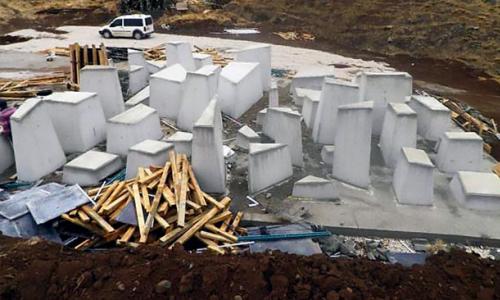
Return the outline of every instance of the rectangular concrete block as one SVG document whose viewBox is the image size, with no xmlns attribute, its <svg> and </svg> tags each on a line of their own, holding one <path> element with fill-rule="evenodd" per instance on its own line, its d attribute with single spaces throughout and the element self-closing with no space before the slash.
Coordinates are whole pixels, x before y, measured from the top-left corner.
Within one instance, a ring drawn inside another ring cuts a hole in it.
<svg viewBox="0 0 500 300">
<path fill-rule="evenodd" d="M 176 153 L 181 154 L 186 154 L 187 156 L 191 156 L 192 154 L 192 148 L 193 134 L 189 132 L 186 132 L 178 131 L 166 139 L 167 142 L 174 145 L 174 146 Z"/>
<path fill-rule="evenodd" d="M 157 140 L 162 137 L 162 133 L 160 125 L 160 120 L 157 111 L 150 107 L 140 104 L 108 120 L 107 129 L 107 152 L 113 153 L 122 156 L 126 156 L 130 147 L 144 140 L 149 139 Z"/>
<path fill-rule="evenodd" d="M 167 68 L 167 62 L 165 61 L 159 61 L 151 60 L 147 60 L 146 63 L 146 67 L 150 74 L 150 75 L 153 74 L 157 73 L 166 68 Z"/>
<path fill-rule="evenodd" d="M 412 95 L 409 105 L 417 114 L 418 130 L 418 134 L 424 138 L 431 141 L 438 141 L 442 136 L 451 126 L 451 111 L 436 99 L 428 96 L 422 96 Z"/>
<path fill-rule="evenodd" d="M 271 82 L 271 45 L 267 44 L 258 44 L 247 47 L 236 52 L 236 61 L 243 62 L 249 62 L 258 63 L 261 75 L 262 85 L 264 91 L 269 91 Z"/>
<path fill-rule="evenodd" d="M 130 95 L 134 95 L 146 87 L 149 83 L 149 76 L 150 76 L 149 72 L 146 67 L 136 65 L 132 65 L 130 66 L 129 67 L 129 85 L 128 94 Z"/>
<path fill-rule="evenodd" d="M 130 49 L 127 49 L 128 58 L 128 62 L 129 66 L 135 65 L 145 67 L 147 70 L 147 63 L 144 56 L 144 53 L 145 52 L 133 49 L 128 48 Z"/>
<path fill-rule="evenodd" d="M 256 120 L 256 124 L 259 125 L 263 127 L 264 125 L 267 113 L 267 109 L 263 109 L 257 113 Z"/>
<path fill-rule="evenodd" d="M 248 189 L 251 195 L 271 187 L 288 179 L 293 175 L 293 171 L 290 153 L 289 153 L 287 144 L 265 144 L 253 143 L 249 145 L 248 168 Z"/>
<path fill-rule="evenodd" d="M 124 166 L 119 156 L 109 153 L 90 150 L 71 161 L 66 164 L 63 169 L 63 182 L 67 184 L 77 184 L 81 186 L 94 186 L 98 185 L 100 181 L 120 170 Z"/>
<path fill-rule="evenodd" d="M 167 67 L 174 66 L 172 65 L 178 64 L 182 65 L 187 71 L 195 71 L 196 69 L 195 61 L 193 57 L 192 48 L 191 44 L 187 42 L 177 41 L 170 41 L 172 42 L 167 42 L 166 47 Z"/>
<path fill-rule="evenodd" d="M 293 187 L 292 196 L 296 197 L 313 199 L 324 200 L 334 199 L 338 199 L 339 197 L 338 193 L 332 181 L 317 177 L 309 175 L 296 182 Z"/>
<path fill-rule="evenodd" d="M 433 205 L 433 197 L 434 183 L 433 176 L 434 166 L 425 151 L 407 147 L 401 148 L 401 158 L 397 163 L 393 179 L 393 187 L 399 203 L 414 205 Z"/>
<path fill-rule="evenodd" d="M 1 174 L 14 164 L 14 154 L 11 143 L 6 137 L 0 134 L 0 174 Z"/>
<path fill-rule="evenodd" d="M 346 105 L 339 106 L 337 120 L 338 127 L 335 139 L 335 150 L 333 164 L 333 176 L 338 179 L 352 185 L 363 188 L 368 188 L 370 184 L 370 166 L 371 144 L 373 102 L 369 101 Z"/>
<path fill-rule="evenodd" d="M 61 144 L 65 153 L 85 152 L 105 140 L 106 136 L 106 120 L 100 101 L 95 93 L 83 92 L 57 92 L 43 98 L 44 102 Z"/>
<path fill-rule="evenodd" d="M 318 90 L 313 89 L 301 88 L 295 88 L 295 93 L 292 98 L 295 105 L 300 106 L 302 106 L 304 102 L 305 97 L 308 97 L 312 99 L 320 99 L 322 91 L 318 89 Z"/>
<path fill-rule="evenodd" d="M 106 66 L 88 65 L 80 70 L 80 92 L 91 92 L 96 93 L 101 103 L 106 119 L 108 119 L 124 111 L 125 107 L 123 98 L 117 69 L 110 66 Z"/>
<path fill-rule="evenodd" d="M 125 106 L 127 110 L 139 104 L 149 105 L 150 91 L 150 87 L 148 86 L 143 89 L 130 98 L 130 99 L 125 102 Z"/>
<path fill-rule="evenodd" d="M 184 88 L 184 84 L 187 74 L 186 70 L 179 64 L 171 66 L 152 75 L 150 81 L 150 106 L 158 111 L 160 117 L 164 117 L 176 121 L 180 109 Z"/>
<path fill-rule="evenodd" d="M 401 150 L 403 147 L 416 148 L 417 132 L 417 115 L 407 104 L 401 103 L 389 103 L 387 112 L 386 112 L 380 140 L 380 147 L 386 166 L 393 168 L 395 167 L 398 160 L 401 156 Z"/>
<path fill-rule="evenodd" d="M 334 78 L 333 66 L 330 70 L 318 69 L 301 70 L 293 77 L 290 88 L 290 93 L 293 98 L 296 94 L 298 88 L 312 89 L 319 91 L 322 89 L 324 79 L 327 77 Z"/>
<path fill-rule="evenodd" d="M 130 148 L 127 156 L 126 173 L 126 179 L 130 179 L 136 177 L 138 172 L 138 167 L 160 166 L 164 166 L 166 161 L 168 160 L 168 153 L 170 150 L 174 150 L 174 145 L 172 144 L 154 140 L 145 140 L 131 147 Z"/>
<path fill-rule="evenodd" d="M 249 148 L 249 144 L 252 143 L 259 143 L 260 141 L 260 136 L 253 130 L 249 127 L 245 125 L 241 128 L 239 130 L 236 137 L 236 145 L 242 149 L 248 150 Z"/>
<path fill-rule="evenodd" d="M 63 150 L 46 107 L 40 98 L 32 98 L 25 101 L 10 118 L 16 167 L 18 180 L 25 181 L 35 181 L 51 173 L 64 165 L 66 158 Z"/>
<path fill-rule="evenodd" d="M 219 80 L 218 95 L 222 111 L 234 118 L 238 118 L 244 113 L 253 105 L 263 97 L 263 91 L 260 71 L 256 63 L 231 62 L 221 71 Z"/>
<path fill-rule="evenodd" d="M 452 194 L 457 201 L 464 206 L 470 209 L 485 211 L 498 210 L 500 209 L 500 178 L 496 175 L 492 173 L 487 173 L 463 171 L 459 171 L 452 180 L 450 184 L 450 189 Z"/>
<path fill-rule="evenodd" d="M 312 98 L 309 96 L 305 96 L 302 108 L 302 114 L 305 123 L 308 128 L 312 129 L 314 125 L 320 102 L 320 98 Z"/>
<path fill-rule="evenodd" d="M 439 169 L 440 170 L 447 173 L 454 173 L 460 171 L 480 171 L 481 167 L 481 163 L 483 156 L 483 141 L 480 136 L 473 132 L 445 132 L 440 141 L 438 151 L 436 158 L 436 164 Z"/>
<path fill-rule="evenodd" d="M 269 103 L 268 102 L 268 107 L 279 107 L 279 92 L 277 82 L 271 82 L 268 99 Z"/>
<path fill-rule="evenodd" d="M 212 56 L 208 54 L 200 53 L 193 53 L 193 58 L 195 62 L 195 69 L 197 70 L 205 66 L 214 64 L 213 63 Z"/>
<path fill-rule="evenodd" d="M 332 166 L 333 164 L 333 159 L 335 147 L 334 145 L 324 145 L 322 148 L 321 153 L 321 157 L 323 162 L 327 164 L 328 166 Z"/>
</svg>

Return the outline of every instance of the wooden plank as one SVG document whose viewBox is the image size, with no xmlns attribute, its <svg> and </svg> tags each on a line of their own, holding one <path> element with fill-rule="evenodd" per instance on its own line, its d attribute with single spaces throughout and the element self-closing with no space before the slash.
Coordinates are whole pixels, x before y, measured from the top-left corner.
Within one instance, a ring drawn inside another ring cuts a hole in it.
<svg viewBox="0 0 500 300">
<path fill-rule="evenodd" d="M 87 205 L 85 205 L 81 207 L 82 210 L 100 226 L 107 232 L 109 233 L 114 231 L 115 229 L 105 220 L 94 210 L 89 206 Z"/>
<path fill-rule="evenodd" d="M 141 197 L 139 191 L 139 187 L 137 183 L 134 183 L 132 186 L 133 195 L 136 213 L 137 219 L 137 223 L 139 228 L 140 236 L 143 240 L 145 235 L 144 228 L 144 215 L 141 201 Z"/>
<path fill-rule="evenodd" d="M 151 210 L 151 206 L 149 194 L 148 190 L 146 185 L 141 185 L 141 195 L 142 193 L 143 204 L 147 212 L 148 212 Z"/>
<path fill-rule="evenodd" d="M 178 217 L 177 225 L 183 227 L 185 224 L 185 216 L 187 197 L 188 172 L 188 163 L 187 158 L 184 154 L 181 159 L 182 171 L 181 175 L 180 192 L 179 201 L 177 205 L 177 209 Z"/>
<path fill-rule="evenodd" d="M 231 241 L 223 236 L 205 231 L 203 231 L 203 230 L 199 232 L 199 235 L 203 238 L 209 239 L 226 243 L 231 243 Z"/>
<path fill-rule="evenodd" d="M 163 170 L 164 169 L 157 171 L 143 178 L 139 179 L 139 184 L 146 184 L 146 185 L 150 183 L 154 180 L 160 177 L 161 177 Z"/>
<path fill-rule="evenodd" d="M 108 62 L 107 50 L 103 42 L 102 44 L 101 42 L 100 49 L 103 61 L 101 61 L 100 65 L 106 65 L 110 64 Z"/>
<path fill-rule="evenodd" d="M 83 67 L 89 64 L 88 49 L 88 45 L 85 45 L 83 48 L 83 62 L 82 67 Z"/>
<path fill-rule="evenodd" d="M 98 212 L 101 213 L 105 212 L 104 211 L 104 207 L 105 207 L 114 201 L 115 199 L 121 195 L 122 191 L 124 191 L 125 187 L 125 182 L 118 182 L 118 183 L 116 187 L 112 192 L 110 196 L 103 202 L 101 207 Z"/>
<path fill-rule="evenodd" d="M 130 202 L 133 201 L 133 197 L 132 194 L 127 194 L 127 197 L 128 195 L 127 201 L 123 202 L 116 210 L 109 215 L 109 219 L 110 221 L 114 221 L 121 213 Z"/>
<path fill-rule="evenodd" d="M 135 226 L 130 226 L 120 238 L 118 241 L 118 242 L 122 243 L 126 243 L 130 240 L 134 233 L 136 228 Z"/>
<path fill-rule="evenodd" d="M 194 201 L 202 206 L 206 206 L 207 204 L 204 197 L 203 193 L 198 183 L 191 165 L 188 166 L 189 179 L 194 188 Z"/>
<path fill-rule="evenodd" d="M 232 224 L 231 223 L 231 227 L 228 231 L 229 233 L 233 233 L 234 231 L 239 225 L 243 217 L 243 212 L 238 212 L 235 217 Z"/>
<path fill-rule="evenodd" d="M 171 191 L 169 187 L 165 186 L 163 190 L 163 195 L 164 199 L 168 202 L 169 206 L 174 206 L 176 205 L 175 196 L 172 191 Z"/>
<path fill-rule="evenodd" d="M 98 238 L 95 238 L 91 239 L 86 239 L 74 247 L 75 250 L 79 250 L 82 251 L 87 249 L 95 245 L 100 239 Z"/>
<path fill-rule="evenodd" d="M 88 215 L 84 212 L 82 210 L 78 210 L 77 213 L 78 216 L 82 222 L 86 223 L 90 222 L 90 219 Z"/>
<path fill-rule="evenodd" d="M 95 206 L 94 205 L 94 210 L 98 210 L 112 193 L 113 193 L 114 189 L 118 186 L 119 182 L 115 181 L 99 198 Z"/>
<path fill-rule="evenodd" d="M 77 83 L 76 70 L 76 59 L 74 51 L 74 45 L 69 45 L 70 63 L 70 79 L 73 83 Z"/>
<path fill-rule="evenodd" d="M 167 228 L 167 233 L 159 239 L 160 243 L 164 245 L 169 244 L 176 239 L 189 230 L 195 223 L 199 221 L 209 213 L 207 212 L 205 213 L 197 216 L 187 222 L 185 227 L 178 227 L 170 231 L 169 232 Z M 171 218 L 167 218 L 167 219 L 170 223 L 174 223 L 169 221 L 173 218 L 177 219 L 177 214 Z"/>
<path fill-rule="evenodd" d="M 106 234 L 105 233 L 102 229 L 95 226 L 91 224 L 87 223 L 85 223 L 76 218 L 74 218 L 68 215 L 68 214 L 65 214 L 61 215 L 61 218 L 73 224 L 81 227 L 86 229 L 91 232 L 100 236 L 104 236 Z"/>
<path fill-rule="evenodd" d="M 102 209 L 102 213 L 108 215 L 120 207 L 124 202 L 128 200 L 129 196 L 129 194 L 127 193 L 125 193 L 112 202 L 109 203 L 102 207 L 99 212 L 100 214 Z"/>
<path fill-rule="evenodd" d="M 215 224 L 225 220 L 232 217 L 232 213 L 228 210 L 226 210 L 222 212 L 209 221 L 210 224 Z"/>
<path fill-rule="evenodd" d="M 224 209 L 224 204 L 223 206 L 220 202 L 216 200 L 212 197 L 204 192 L 203 191 L 204 198 L 213 205 L 217 207 L 218 207 L 219 211 L 220 210 Z"/>
<path fill-rule="evenodd" d="M 98 63 L 98 58 L 96 46 L 93 43 L 92 45 L 92 63 L 93 65 L 97 65 Z"/>
<path fill-rule="evenodd" d="M 79 44 L 76 43 L 75 45 L 75 49 L 76 67 L 76 84 L 80 84 L 80 76 L 81 62 L 80 57 L 81 53 L 80 52 L 80 48 Z"/>
<path fill-rule="evenodd" d="M 225 254 L 225 251 L 221 248 L 218 247 L 217 243 L 209 239 L 208 239 L 201 237 L 199 233 L 196 233 L 195 236 L 198 239 L 202 242 L 208 247 L 213 247 L 209 250 L 211 250 L 216 253 L 223 255 Z"/>
<path fill-rule="evenodd" d="M 165 229 L 167 229 L 170 225 L 165 219 L 158 214 L 156 214 L 154 218 L 155 218 L 155 219 L 158 223 L 159 225 Z"/>
<path fill-rule="evenodd" d="M 199 209 L 200 211 L 202 207 L 196 203 L 192 201 L 188 200 L 187 199 L 186 203 L 188 206 L 198 211 Z"/>
<path fill-rule="evenodd" d="M 216 234 L 220 235 L 233 242 L 237 242 L 238 240 L 238 238 L 234 235 L 230 233 L 224 231 L 211 224 L 207 224 L 206 223 L 205 228 L 211 231 Z"/>
</svg>

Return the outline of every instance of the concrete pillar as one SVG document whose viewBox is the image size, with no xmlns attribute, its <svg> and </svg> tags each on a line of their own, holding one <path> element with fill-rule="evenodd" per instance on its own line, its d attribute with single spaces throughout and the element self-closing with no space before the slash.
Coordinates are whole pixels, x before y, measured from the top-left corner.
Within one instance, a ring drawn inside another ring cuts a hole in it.
<svg viewBox="0 0 500 300">
<path fill-rule="evenodd" d="M 134 145 L 144 140 L 149 139 L 157 140 L 161 138 L 162 134 L 159 117 L 157 111 L 143 104 L 140 104 L 108 120 L 107 129 L 107 152 L 117 154 L 124 157 L 127 156 L 129 148 Z"/>
<path fill-rule="evenodd" d="M 11 143 L 10 142 L 6 137 L 0 134 L 0 174 L 1 174 L 7 170 L 8 168 L 14 164 L 14 154 Z"/>
<path fill-rule="evenodd" d="M 290 94 L 295 98 L 297 88 L 313 89 L 319 91 L 322 89 L 324 79 L 327 77 L 334 78 L 334 73 L 333 67 L 328 70 L 322 69 L 316 69 L 302 70 L 298 72 L 294 76 L 291 83 L 290 90 Z"/>
<path fill-rule="evenodd" d="M 222 111 L 234 118 L 238 118 L 248 110 L 252 106 L 263 97 L 263 91 L 260 71 L 257 63 L 252 63 L 232 62 L 221 70 L 218 89 L 218 96 Z"/>
<path fill-rule="evenodd" d="M 193 57 L 191 44 L 187 42 L 175 41 L 167 42 L 166 48 L 167 66 L 168 67 L 178 64 L 182 65 L 187 71 L 195 71 L 196 69 L 195 61 Z"/>
<path fill-rule="evenodd" d="M 418 126 L 417 131 L 420 136 L 430 141 L 438 141 L 446 131 L 450 128 L 451 122 L 451 111 L 436 99 L 432 97 L 413 95 L 408 105 L 417 113 L 417 122 Z"/>
<path fill-rule="evenodd" d="M 452 180 L 450 184 L 451 193 L 459 203 L 468 208 L 476 210 L 487 211 L 500 210 L 500 178 L 496 175 L 492 173 L 487 173 L 463 171 L 459 171 Z"/>
<path fill-rule="evenodd" d="M 51 120 L 48 114 L 46 106 L 42 105 L 42 100 L 39 98 L 32 98 L 25 101 L 11 117 L 10 119 L 17 174 L 18 180 L 33 182 L 63 166 L 66 161 L 65 155 Z"/>
<path fill-rule="evenodd" d="M 149 83 L 149 76 L 150 76 L 149 72 L 145 67 L 136 65 L 131 65 L 129 68 L 129 85 L 128 94 L 130 95 L 134 95 L 146 87 Z"/>
<path fill-rule="evenodd" d="M 245 125 L 245 126 L 241 127 L 238 132 L 236 138 L 236 145 L 242 149 L 248 150 L 249 148 L 249 144 L 252 143 L 259 143 L 260 141 L 260 136 L 253 130 L 249 127 Z"/>
<path fill-rule="evenodd" d="M 269 91 L 271 86 L 271 45 L 267 44 L 259 44 L 250 46 L 236 52 L 236 61 L 243 62 L 249 62 L 258 63 L 261 75 L 262 85 L 264 91 Z"/>
<path fill-rule="evenodd" d="M 373 122 L 373 134 L 378 136 L 381 132 L 387 104 L 392 102 L 395 103 L 401 103 L 405 102 L 405 98 L 412 95 L 412 79 L 411 75 L 405 72 L 362 72 L 356 77 L 356 81 L 359 85 L 360 89 L 359 98 L 360 101 L 374 101 Z"/>
<path fill-rule="evenodd" d="M 95 93 L 83 92 L 56 92 L 44 98 L 44 103 L 47 107 L 47 111 L 50 117 L 63 149 L 67 154 L 87 151 L 105 140 L 106 136 L 106 123 L 105 116 L 100 101 Z"/>
<path fill-rule="evenodd" d="M 296 182 L 293 187 L 292 196 L 296 197 L 313 199 L 322 200 L 338 199 L 339 197 L 338 193 L 332 181 L 317 177 L 309 175 Z"/>
<path fill-rule="evenodd" d="M 359 96 L 359 89 L 358 85 L 348 82 L 327 78 L 326 78 L 323 84 L 318 110 L 318 114 L 313 125 L 313 139 L 315 143 L 328 144 L 333 144 L 335 139 L 336 132 L 337 112 L 339 106 L 358 102 Z"/>
<path fill-rule="evenodd" d="M 283 108 L 280 107 L 276 108 L 267 108 L 266 121 L 264 122 L 263 133 L 273 139 L 278 143 L 284 144 L 288 146 L 292 160 L 293 165 L 301 167 L 303 166 L 302 135 L 301 118 L 301 114 L 289 108 Z"/>
<path fill-rule="evenodd" d="M 193 134 L 189 132 L 186 132 L 178 131 L 166 139 L 167 142 L 173 144 L 175 149 L 176 153 L 181 154 L 186 154 L 187 156 L 191 156 L 192 154 L 192 146 Z"/>
<path fill-rule="evenodd" d="M 225 184 L 226 182 L 226 172 L 223 151 L 222 122 L 222 117 L 217 100 L 212 99 L 201 116 L 194 125 L 193 130 L 192 157 L 192 165 L 201 189 L 208 193 L 217 193 L 222 194 L 226 192 Z"/>
<path fill-rule="evenodd" d="M 149 105 L 150 91 L 150 87 L 148 86 L 143 89 L 137 93 L 128 100 L 125 103 L 125 108 L 128 109 L 139 104 Z"/>
<path fill-rule="evenodd" d="M 128 58 L 128 62 L 129 66 L 136 65 L 145 67 L 147 70 L 147 63 L 145 59 L 143 51 L 140 51 L 132 49 L 127 49 Z"/>
<path fill-rule="evenodd" d="M 270 91 L 269 89 L 268 107 L 279 107 L 279 92 L 277 82 L 271 82 Z"/>
<path fill-rule="evenodd" d="M 454 173 L 460 171 L 480 171 L 481 167 L 481 163 L 483 156 L 483 141 L 480 136 L 473 132 L 446 132 L 441 138 L 438 151 L 436 158 L 436 163 L 439 170 L 448 173 Z"/>
<path fill-rule="evenodd" d="M 213 63 L 212 56 L 208 54 L 202 53 L 193 53 L 193 58 L 195 62 L 195 69 L 197 70 L 205 66 L 214 64 Z"/>
<path fill-rule="evenodd" d="M 401 158 L 397 163 L 394 174 L 393 181 L 393 187 L 399 203 L 415 205 L 433 205 L 433 195 L 434 185 L 433 176 L 434 166 L 425 151 L 407 147 L 403 147 L 401 150 Z"/>
<path fill-rule="evenodd" d="M 184 83 L 186 79 L 187 73 L 185 69 L 179 64 L 175 64 L 155 74 L 151 75 L 150 84 L 150 106 L 158 111 L 160 117 L 164 117 L 176 121 L 180 109 L 182 97 L 184 89 Z"/>
<path fill-rule="evenodd" d="M 154 140 L 145 140 L 129 148 L 127 159 L 126 170 L 126 179 L 130 179 L 136 177 L 138 172 L 139 167 L 160 166 L 164 166 L 164 165 L 168 158 L 168 153 L 170 150 L 174 150 L 174 145 L 172 144 Z"/>
<path fill-rule="evenodd" d="M 371 141 L 372 125 L 373 102 L 363 102 L 347 105 L 339 106 L 337 120 L 338 127 L 335 139 L 335 150 L 333 158 L 333 176 L 336 178 L 349 184 L 363 188 L 368 188 L 370 181 L 369 171 L 370 167 Z"/>
<path fill-rule="evenodd" d="M 407 104 L 401 103 L 389 103 L 387 112 L 386 112 L 380 140 L 380 147 L 386 166 L 393 168 L 395 167 L 398 160 L 401 156 L 401 150 L 403 147 L 416 148 L 417 132 L 417 115 Z"/>
<path fill-rule="evenodd" d="M 254 194 L 284 181 L 293 175 L 293 171 L 290 154 L 288 150 L 288 146 L 284 144 L 265 144 L 253 143 L 249 145 L 248 168 L 248 189 L 251 194 Z"/>
<path fill-rule="evenodd" d="M 97 186 L 100 181 L 120 170 L 124 166 L 119 156 L 113 154 L 90 150 L 71 161 L 66 164 L 63 169 L 63 182 L 67 184 L 78 184 L 81 186 Z"/>
<path fill-rule="evenodd" d="M 102 66 L 88 65 L 80 70 L 80 92 L 91 92 L 96 93 L 101 103 L 106 119 L 108 119 L 124 111 L 125 107 L 120 83 L 117 70 L 116 68 L 108 66 Z"/>
<path fill-rule="evenodd" d="M 305 96 L 302 108 L 302 114 L 305 123 L 308 128 L 312 129 L 315 123 L 316 115 L 317 117 L 318 108 L 320 103 L 320 99 L 318 98 L 312 98 L 308 96 Z"/>
</svg>

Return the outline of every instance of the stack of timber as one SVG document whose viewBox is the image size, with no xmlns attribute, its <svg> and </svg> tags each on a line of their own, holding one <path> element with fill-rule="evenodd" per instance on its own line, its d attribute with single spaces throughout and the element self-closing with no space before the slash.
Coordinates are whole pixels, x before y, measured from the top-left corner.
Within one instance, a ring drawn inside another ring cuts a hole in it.
<svg viewBox="0 0 500 300">
<path fill-rule="evenodd" d="M 193 238 L 204 244 L 212 251 L 219 254 L 225 254 L 225 249 L 236 250 L 227 246 L 238 242 L 238 235 L 246 234 L 246 230 L 239 225 L 243 215 L 240 211 L 234 215 L 229 209 L 230 197 L 225 197 L 219 201 L 202 191 L 197 181 L 192 168 L 185 154 L 177 154 L 172 150 L 164 166 L 152 166 L 145 168 L 139 168 L 137 177 L 124 181 L 117 181 L 109 185 L 87 190 L 88 196 L 94 199 L 95 205 L 87 204 L 61 216 L 62 219 L 80 227 L 92 234 L 92 237 L 80 241 L 74 248 L 83 250 L 92 247 L 97 247 L 107 244 L 114 243 L 119 245 L 136 247 L 141 244 L 156 243 L 171 248 L 175 245 L 184 245 Z M 126 210 L 134 211 L 135 220 L 124 222 L 122 214 Z"/>
<path fill-rule="evenodd" d="M 102 43 L 98 49 L 95 45 L 90 46 L 86 45 L 81 47 L 78 43 L 76 43 L 69 46 L 68 51 L 70 59 L 71 67 L 70 78 L 72 83 L 78 86 L 80 82 L 80 69 L 87 65 L 108 65 L 108 59 L 106 47 Z M 63 52 L 62 51 L 59 47 L 59 52 Z"/>
<path fill-rule="evenodd" d="M 57 74 L 34 77 L 26 79 L 0 79 L 0 97 L 2 100 L 13 101 L 21 101 L 38 95 L 42 90 L 64 89 L 68 83 L 68 76 L 63 73 L 55 73 Z"/>
<path fill-rule="evenodd" d="M 207 54 L 211 56 L 214 64 L 219 65 L 223 67 L 227 65 L 227 64 L 233 59 L 229 57 L 225 57 L 219 52 L 214 48 L 203 48 L 196 46 L 194 46 L 196 50 L 193 52 Z M 144 56 L 146 60 L 164 61 L 167 59 L 166 54 L 166 49 L 164 44 L 162 44 L 157 46 L 144 50 Z"/>
</svg>

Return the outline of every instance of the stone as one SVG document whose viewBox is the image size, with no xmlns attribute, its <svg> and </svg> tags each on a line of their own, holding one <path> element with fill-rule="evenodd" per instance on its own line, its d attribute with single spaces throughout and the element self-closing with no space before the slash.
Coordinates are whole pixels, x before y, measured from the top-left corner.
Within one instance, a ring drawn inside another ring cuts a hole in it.
<svg viewBox="0 0 500 300">
<path fill-rule="evenodd" d="M 279 107 L 279 93 L 278 86 L 276 82 L 271 82 L 271 84 L 268 97 L 268 107 Z"/>
<path fill-rule="evenodd" d="M 175 64 L 152 75 L 150 81 L 150 106 L 158 111 L 160 117 L 164 117 L 176 121 L 181 105 L 184 88 L 184 83 L 186 79 L 187 73 L 183 66 L 179 64 Z"/>
<path fill-rule="evenodd" d="M 252 143 L 259 143 L 260 141 L 260 136 L 253 130 L 249 127 L 245 125 L 245 126 L 241 127 L 238 132 L 236 138 L 236 145 L 241 148 L 247 150 L 249 149 L 249 144 Z"/>
<path fill-rule="evenodd" d="M 402 204 L 417 205 L 433 205 L 433 199 L 434 181 L 433 176 L 434 166 L 425 151 L 407 147 L 403 147 L 401 151 L 401 158 L 397 163 L 394 173 L 393 182 L 393 186 L 398 202 Z"/>
<path fill-rule="evenodd" d="M 436 165 L 440 171 L 448 173 L 454 173 L 460 171 L 480 171 L 483 154 L 483 140 L 479 135 L 473 132 L 445 132 L 440 141 L 436 158 Z"/>
<path fill-rule="evenodd" d="M 313 132 L 312 136 L 315 143 L 326 144 L 334 144 L 336 133 L 336 126 L 338 107 L 342 105 L 352 104 L 359 101 L 359 86 L 353 83 L 327 78 L 324 81 L 322 90 L 319 99 L 318 113 L 313 124 Z"/>
<path fill-rule="evenodd" d="M 487 173 L 464 171 L 459 171 L 454 176 L 450 184 L 451 193 L 458 203 L 470 209 L 483 211 L 500 210 L 500 178 L 493 173 Z"/>
<path fill-rule="evenodd" d="M 12 146 L 9 140 L 4 136 L 0 134 L 0 174 L 1 174 L 14 164 L 15 159 L 14 158 L 14 154 Z"/>
<path fill-rule="evenodd" d="M 418 126 L 417 131 L 420 136 L 430 141 L 438 141 L 442 136 L 451 126 L 451 111 L 436 99 L 428 96 L 421 96 L 413 95 L 410 99 L 409 105 L 417 114 L 417 122 Z"/>
<path fill-rule="evenodd" d="M 144 140 L 149 139 L 157 140 L 161 138 L 162 134 L 159 117 L 156 110 L 143 104 L 139 104 L 134 107 L 108 120 L 107 133 L 107 152 L 113 153 L 125 157 L 128 153 L 130 147 Z"/>
<path fill-rule="evenodd" d="M 295 93 L 292 99 L 293 99 L 294 104 L 298 106 L 302 106 L 306 97 L 308 97 L 312 99 L 320 99 L 321 95 L 321 90 L 308 89 L 304 88 L 297 88 Z"/>
<path fill-rule="evenodd" d="M 127 50 L 128 62 L 129 66 L 135 65 L 140 66 L 147 68 L 147 63 L 144 57 L 144 52 L 128 48 Z"/>
<path fill-rule="evenodd" d="M 43 105 L 47 105 L 47 111 L 53 124 L 59 140 L 63 149 L 67 154 L 84 152 L 92 148 L 106 139 L 106 120 L 100 101 L 95 93 L 83 92 L 69 92 L 57 92 L 45 97 Z"/>
<path fill-rule="evenodd" d="M 66 158 L 62 147 L 52 122 L 47 111 L 47 107 L 43 105 L 41 98 L 32 98 L 25 101 L 10 118 L 14 153 L 18 180 L 31 182 L 49 174 L 61 167 L 66 163 Z"/>
<path fill-rule="evenodd" d="M 249 145 L 248 166 L 248 189 L 251 194 L 254 194 L 280 183 L 291 177 L 293 173 L 291 158 L 287 145 L 283 144 L 269 144 L 253 143 Z"/>
<path fill-rule="evenodd" d="M 154 140 L 145 140 L 133 146 L 129 149 L 127 157 L 126 174 L 126 179 L 130 179 L 136 177 L 138 172 L 139 167 L 159 166 L 163 166 L 168 159 L 168 153 L 170 150 L 174 150 L 174 145 L 172 144 Z"/>
<path fill-rule="evenodd" d="M 264 91 L 269 91 L 271 86 L 271 45 L 267 44 L 258 44 L 247 47 L 236 52 L 236 61 L 241 62 L 245 62 L 258 63 L 261 75 L 262 85 Z"/>
<path fill-rule="evenodd" d="M 192 53 L 195 64 L 195 69 L 198 70 L 203 67 L 208 65 L 212 65 L 213 63 L 212 56 L 208 54 L 202 53 Z"/>
<path fill-rule="evenodd" d="M 170 288 L 172 287 L 172 283 L 168 280 L 162 280 L 158 282 L 155 287 L 155 292 L 159 294 L 163 294 L 167 293 Z"/>
<path fill-rule="evenodd" d="M 110 66 L 87 65 L 80 70 L 80 92 L 91 92 L 96 93 L 102 106 L 106 119 L 108 119 L 124 111 L 125 109 L 124 102 L 117 69 Z"/>
<path fill-rule="evenodd" d="M 321 153 L 321 157 L 323 162 L 330 166 L 334 165 L 333 164 L 333 159 L 335 147 L 334 145 L 324 145 L 322 148 Z"/>
<path fill-rule="evenodd" d="M 305 198 L 325 200 L 334 199 L 338 199 L 339 195 L 334 185 L 331 181 L 321 178 L 309 175 L 296 182 L 293 187 L 292 196 L 296 197 Z"/>
<path fill-rule="evenodd" d="M 130 95 L 134 95 L 143 89 L 148 85 L 149 81 L 149 76 L 150 76 L 149 72 L 146 67 L 135 65 L 130 65 L 129 68 L 129 85 L 128 94 Z"/>
<path fill-rule="evenodd" d="M 100 181 L 120 170 L 124 166 L 119 156 L 109 153 L 91 150 L 84 153 L 66 164 L 63 169 L 63 177 L 62 181 L 67 184 L 77 184 L 81 186 L 93 186 L 98 185 Z"/>
<path fill-rule="evenodd" d="M 333 177 L 352 185 L 363 188 L 368 188 L 370 183 L 370 178 L 369 174 L 370 168 L 371 141 L 372 131 L 372 122 L 373 102 L 363 102 L 347 105 L 339 106 L 337 120 L 338 127 L 335 139 L 335 150 L 333 164 Z"/>
<path fill-rule="evenodd" d="M 150 91 L 150 87 L 148 86 L 143 89 L 130 98 L 130 99 L 125 102 L 125 109 L 129 109 L 139 104 L 149 105 Z"/>
<path fill-rule="evenodd" d="M 313 68 L 313 69 L 302 70 L 298 72 L 293 78 L 290 87 L 290 93 L 294 98 L 297 92 L 297 88 L 302 88 L 315 90 L 320 91 L 322 88 L 324 79 L 327 77 L 334 78 L 333 67 L 328 70 L 322 69 L 317 69 Z"/>
<path fill-rule="evenodd" d="M 186 154 L 187 156 L 191 156 L 192 152 L 192 146 L 193 134 L 189 132 L 186 132 L 178 131 L 166 139 L 166 142 L 173 144 L 175 149 L 176 153 L 181 154 Z"/>
<path fill-rule="evenodd" d="M 257 113 L 256 124 L 262 126 L 264 126 L 265 121 L 267 112 L 267 109 L 262 109 Z"/>
<path fill-rule="evenodd" d="M 380 147 L 385 164 L 391 168 L 395 168 L 397 162 L 401 156 L 401 149 L 404 147 L 415 148 L 417 139 L 417 115 L 406 103 L 389 103 L 387 112 L 385 115 L 383 126 L 380 139 Z"/>
<path fill-rule="evenodd" d="M 195 61 L 193 57 L 191 44 L 187 42 L 177 41 L 170 41 L 172 42 L 167 42 L 166 47 L 167 67 L 174 66 L 172 65 L 178 64 L 182 65 L 187 71 L 195 71 L 196 69 Z"/>
<path fill-rule="evenodd" d="M 260 71 L 259 64 L 255 63 L 232 62 L 223 68 L 220 74 L 219 83 L 217 92 L 222 111 L 234 118 L 238 118 L 263 97 L 263 90 Z"/>
</svg>

